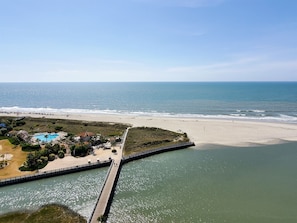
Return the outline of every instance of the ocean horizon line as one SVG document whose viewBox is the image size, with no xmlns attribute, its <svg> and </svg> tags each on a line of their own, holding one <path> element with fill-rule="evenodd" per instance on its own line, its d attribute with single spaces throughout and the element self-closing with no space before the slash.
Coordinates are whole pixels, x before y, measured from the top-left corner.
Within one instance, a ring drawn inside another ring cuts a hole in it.
<svg viewBox="0 0 297 223">
<path fill-rule="evenodd" d="M 60 81 L 31 81 L 25 82 L 27 81 L 23 81 L 17 82 L 19 81 L 14 81 L 0 82 L 0 84 L 35 84 L 42 83 L 40 84 L 47 83 L 51 83 L 56 84 L 54 83 L 68 84 L 66 83 L 72 84 L 79 83 L 77 84 L 89 83 L 87 84 L 106 83 L 293 83 L 297 84 L 297 81 L 286 81 L 282 80 L 276 81 L 275 80 L 269 81 L 242 81 L 236 80 L 232 81 L 228 80 L 228 81 L 223 80 L 213 81 L 185 81 L 179 80 L 181 81 L 94 81 Z"/>
</svg>

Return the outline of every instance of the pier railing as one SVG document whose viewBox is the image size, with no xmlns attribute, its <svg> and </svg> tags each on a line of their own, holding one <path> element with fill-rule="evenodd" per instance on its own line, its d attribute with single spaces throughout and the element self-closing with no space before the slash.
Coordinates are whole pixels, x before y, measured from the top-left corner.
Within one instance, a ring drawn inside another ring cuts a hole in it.
<svg viewBox="0 0 297 223">
<path fill-rule="evenodd" d="M 0 187 L 14 184 L 27 182 L 51 177 L 58 176 L 65 174 L 73 173 L 88 170 L 106 166 L 110 165 L 111 161 L 112 160 L 107 160 L 109 161 L 105 161 L 90 163 L 82 165 L 78 165 L 73 167 L 56 169 L 57 170 L 45 171 L 33 174 L 22 176 L 12 178 L 1 180 L 0 181 Z"/>
<path fill-rule="evenodd" d="M 98 205 L 99 201 L 100 198 L 103 190 L 105 186 L 111 170 L 114 164 L 114 160 L 112 160 L 109 168 L 104 180 L 104 182 L 101 187 L 99 194 L 96 200 L 95 207 L 92 212 L 88 222 L 91 223 L 91 221 L 96 210 L 96 205 Z"/>
</svg>

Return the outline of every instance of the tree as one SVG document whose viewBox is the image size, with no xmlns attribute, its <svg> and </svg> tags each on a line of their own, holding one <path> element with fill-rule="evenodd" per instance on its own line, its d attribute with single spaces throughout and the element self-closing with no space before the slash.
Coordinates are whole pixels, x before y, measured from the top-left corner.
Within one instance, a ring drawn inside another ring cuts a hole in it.
<svg viewBox="0 0 297 223">
<path fill-rule="evenodd" d="M 71 155 L 74 156 L 80 156 L 82 157 L 87 155 L 89 151 L 89 147 L 85 145 L 74 145 L 70 148 L 71 152 Z"/>
<path fill-rule="evenodd" d="M 59 151 L 58 152 L 58 157 L 60 158 L 64 158 L 65 155 L 63 151 L 61 150 Z"/>
<path fill-rule="evenodd" d="M 51 161 L 55 160 L 55 154 L 51 153 L 50 155 L 49 153 L 48 160 Z"/>
</svg>

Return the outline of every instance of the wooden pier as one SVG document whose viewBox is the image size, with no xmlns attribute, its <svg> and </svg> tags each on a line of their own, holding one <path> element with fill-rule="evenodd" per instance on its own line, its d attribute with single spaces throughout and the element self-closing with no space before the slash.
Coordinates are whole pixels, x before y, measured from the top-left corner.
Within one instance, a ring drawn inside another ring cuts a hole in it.
<svg viewBox="0 0 297 223">
<path fill-rule="evenodd" d="M 121 148 L 117 151 L 117 154 L 113 159 L 102 187 L 100 192 L 94 209 L 89 219 L 89 223 L 99 223 L 98 219 L 103 217 L 107 217 L 109 211 L 117 181 L 120 173 L 122 162 L 122 155 L 124 147 L 125 142 L 129 128 L 128 128 L 125 133 L 123 139 Z"/>
<path fill-rule="evenodd" d="M 108 174 L 100 193 L 95 207 L 89 221 L 89 223 L 98 223 L 98 219 L 103 217 L 107 217 L 111 203 L 113 195 L 119 175 L 121 166 L 121 159 L 117 159 L 112 161 Z"/>
<path fill-rule="evenodd" d="M 195 144 L 191 142 L 186 142 L 178 144 L 171 146 L 163 147 L 149 151 L 126 157 L 122 156 L 123 151 L 126 138 L 129 128 L 128 128 L 124 136 L 122 146 L 118 152 L 117 156 L 115 156 L 108 171 L 107 175 L 103 184 L 96 203 L 90 218 L 89 219 L 89 223 L 96 223 L 100 222 L 99 219 L 103 222 L 106 220 L 109 212 L 117 182 L 119 177 L 122 165 L 128 162 L 146 157 L 152 155 L 175 150 L 189 147 Z"/>
</svg>

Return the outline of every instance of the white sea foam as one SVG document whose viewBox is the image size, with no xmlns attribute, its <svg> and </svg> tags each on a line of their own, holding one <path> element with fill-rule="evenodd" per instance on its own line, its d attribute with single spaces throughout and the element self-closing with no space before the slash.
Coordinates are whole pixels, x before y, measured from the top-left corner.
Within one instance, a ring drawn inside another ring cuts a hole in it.
<svg viewBox="0 0 297 223">
<path fill-rule="evenodd" d="M 174 113 L 151 111 L 134 111 L 114 110 L 110 110 L 80 109 L 64 108 L 60 109 L 52 108 L 24 108 L 16 106 L 12 107 L 0 107 L 0 111 L 1 113 L 28 114 L 52 115 L 59 114 L 67 115 L 76 114 L 95 114 L 118 115 L 141 116 L 163 117 L 182 118 L 195 118 L 218 119 L 232 119 L 251 120 L 281 122 L 297 123 L 297 116 L 292 116 L 281 114 L 274 116 L 267 116 L 261 112 L 265 112 L 265 110 L 245 110 L 246 111 L 251 111 L 261 113 L 263 114 L 255 116 L 250 116 L 246 113 L 242 113 L 238 114 L 236 113 L 211 115 L 207 114 L 200 114 L 178 113 Z M 239 110 L 243 112 L 244 110 Z"/>
<path fill-rule="evenodd" d="M 265 113 L 266 111 L 267 110 L 253 109 L 249 109 L 245 110 L 237 109 L 236 112 L 241 113 L 241 112 L 246 113 L 246 112 L 250 113 L 254 112 L 255 113 Z"/>
<path fill-rule="evenodd" d="M 267 111 L 263 110 L 250 110 L 253 112 L 258 113 L 263 113 Z"/>
</svg>

